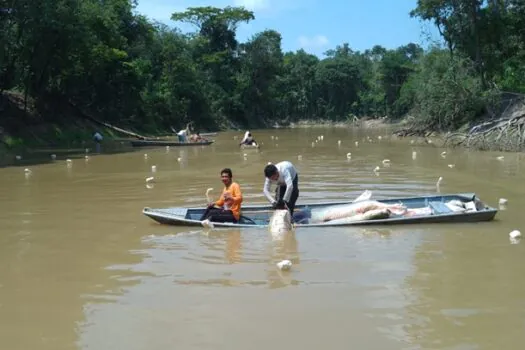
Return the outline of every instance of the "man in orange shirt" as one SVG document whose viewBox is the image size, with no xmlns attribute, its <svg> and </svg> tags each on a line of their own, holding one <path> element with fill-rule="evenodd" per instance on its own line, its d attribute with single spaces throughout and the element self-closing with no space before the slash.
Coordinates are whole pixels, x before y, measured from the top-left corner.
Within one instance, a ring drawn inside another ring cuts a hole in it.
<svg viewBox="0 0 525 350">
<path fill-rule="evenodd" d="M 207 219 L 213 222 L 231 222 L 236 223 L 239 221 L 241 213 L 241 206 L 243 199 L 241 190 L 239 184 L 232 181 L 232 172 L 230 168 L 221 169 L 221 180 L 225 186 L 219 199 L 214 203 L 210 203 L 201 218 L 200 221 Z"/>
</svg>

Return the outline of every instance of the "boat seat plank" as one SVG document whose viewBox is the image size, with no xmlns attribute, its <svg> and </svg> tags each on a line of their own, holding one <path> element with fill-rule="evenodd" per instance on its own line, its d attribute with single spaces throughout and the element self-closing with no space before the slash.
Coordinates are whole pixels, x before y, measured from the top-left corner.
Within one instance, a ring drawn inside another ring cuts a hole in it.
<svg viewBox="0 0 525 350">
<path fill-rule="evenodd" d="M 440 214 L 449 213 L 453 211 L 443 202 L 439 201 L 429 201 L 428 204 L 432 209 L 434 214 Z"/>
</svg>

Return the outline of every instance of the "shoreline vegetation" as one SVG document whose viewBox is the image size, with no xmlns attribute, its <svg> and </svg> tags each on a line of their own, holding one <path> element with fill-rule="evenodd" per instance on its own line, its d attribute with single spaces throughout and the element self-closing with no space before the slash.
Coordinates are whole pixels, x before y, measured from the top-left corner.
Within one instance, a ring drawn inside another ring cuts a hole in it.
<svg viewBox="0 0 525 350">
<path fill-rule="evenodd" d="M 525 4 L 519 0 L 476 2 L 470 1 L 420 0 L 408 16 L 432 23 L 439 31 L 443 44 L 434 43 L 425 48 L 411 42 L 393 49 L 375 45 L 365 51 L 356 51 L 346 42 L 326 51 L 322 59 L 303 50 L 283 52 L 280 33 L 271 28 L 255 34 L 244 43 L 235 37 L 239 25 L 254 21 L 254 13 L 242 7 L 192 7 L 172 14 L 173 27 L 162 24 L 136 13 L 136 0 L 43 0 L 0 7 L 0 155 L 44 147 L 82 148 L 91 143 L 94 132 L 100 131 L 106 140 L 171 134 L 191 123 L 196 131 L 205 132 L 283 127 L 300 128 L 319 126 L 372 128 L 391 128 L 393 137 L 441 138 L 443 146 L 484 150 L 523 151 L 525 147 L 525 33 Z M 181 23 L 193 24 L 194 32 L 184 34 L 177 26 Z"/>
</svg>

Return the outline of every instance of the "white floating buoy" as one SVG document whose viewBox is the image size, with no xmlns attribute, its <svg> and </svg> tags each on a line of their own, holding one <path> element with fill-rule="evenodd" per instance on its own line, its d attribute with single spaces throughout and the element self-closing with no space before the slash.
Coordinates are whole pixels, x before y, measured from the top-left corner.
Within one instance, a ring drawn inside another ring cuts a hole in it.
<svg viewBox="0 0 525 350">
<path fill-rule="evenodd" d="M 212 203 L 213 201 L 210 195 L 210 192 L 213 191 L 213 188 L 208 188 L 206 191 L 205 195 L 207 200 L 207 203 Z"/>
<path fill-rule="evenodd" d="M 152 165 L 154 166 L 151 166 L 151 172 L 156 172 L 157 170 L 157 169 L 156 165 Z"/>
<path fill-rule="evenodd" d="M 26 168 L 25 167 L 24 172 L 27 174 L 31 174 L 32 172 L 30 169 Z"/>
<path fill-rule="evenodd" d="M 315 142 L 312 142 L 311 146 L 313 147 L 311 148 L 315 147 Z"/>
<path fill-rule="evenodd" d="M 438 189 L 438 191 L 441 183 L 442 183 L 443 179 L 443 177 L 439 177 L 438 182 L 437 180 L 436 186 Z"/>
<path fill-rule="evenodd" d="M 382 136 L 377 136 L 378 141 L 379 140 L 382 140 Z"/>
<path fill-rule="evenodd" d="M 20 160 L 23 158 L 19 155 L 16 155 L 15 158 L 16 160 Z"/>
<path fill-rule="evenodd" d="M 55 154 L 51 154 L 51 159 L 54 160 L 56 159 L 56 155 Z"/>
<path fill-rule="evenodd" d="M 72 163 L 72 160 L 70 159 L 66 159 L 67 164 L 68 163 Z"/>
<path fill-rule="evenodd" d="M 509 233 L 509 237 L 514 239 L 519 238 L 521 238 L 521 232 L 518 230 L 513 230 L 513 231 Z"/>
<path fill-rule="evenodd" d="M 416 141 L 412 140 L 411 139 L 410 144 L 414 144 L 415 142 Z"/>
<path fill-rule="evenodd" d="M 289 260 L 283 260 L 276 264 L 279 269 L 282 270 L 290 270 L 292 266 L 292 262 Z"/>
<path fill-rule="evenodd" d="M 88 155 L 87 154 L 84 158 L 86 162 L 90 160 L 88 159 L 90 159 Z"/>
<path fill-rule="evenodd" d="M 444 151 L 441 153 L 441 157 L 445 158 L 447 153 L 448 152 Z"/>
<path fill-rule="evenodd" d="M 272 164 L 272 162 L 267 162 L 267 166 L 268 165 Z"/>
<path fill-rule="evenodd" d="M 272 134 L 271 139 L 274 140 L 274 136 Z"/>
<path fill-rule="evenodd" d="M 170 150 L 170 146 L 166 146 L 166 151 L 169 151 Z"/>
<path fill-rule="evenodd" d="M 385 159 L 381 162 L 385 165 L 385 164 L 389 164 L 390 162 L 390 160 L 389 159 Z"/>
<path fill-rule="evenodd" d="M 148 154 L 144 154 L 144 159 L 147 159 L 148 158 Z"/>
<path fill-rule="evenodd" d="M 455 164 L 448 164 L 449 169 L 450 168 L 454 168 L 455 166 Z"/>
<path fill-rule="evenodd" d="M 348 158 L 346 159 L 351 159 L 351 153 L 349 153 L 351 152 L 347 153 L 346 157 Z"/>
<path fill-rule="evenodd" d="M 302 160 L 302 155 L 298 155 L 298 157 L 297 157 L 299 161 Z"/>
<path fill-rule="evenodd" d="M 358 141 L 355 141 L 355 146 L 358 147 L 359 143 Z"/>
<path fill-rule="evenodd" d="M 499 205 L 506 205 L 508 201 L 508 200 L 504 198 L 500 198 L 499 201 Z"/>
<path fill-rule="evenodd" d="M 275 140 L 278 140 L 278 138 L 279 137 L 275 136 Z"/>
<path fill-rule="evenodd" d="M 338 140 L 338 144 L 340 147 L 341 143 L 341 140 Z"/>
<path fill-rule="evenodd" d="M 181 162 L 182 160 L 181 156 L 180 158 L 179 156 L 177 159 L 178 162 Z"/>
<path fill-rule="evenodd" d="M 412 158 L 414 161 L 417 157 L 417 153 L 418 152 L 414 151 L 412 153 Z"/>
<path fill-rule="evenodd" d="M 154 182 L 154 177 L 150 177 L 146 178 L 146 183 L 150 183 Z"/>
<path fill-rule="evenodd" d="M 498 155 L 497 160 L 503 161 L 501 160 L 504 160 L 504 156 L 499 156 Z"/>
<path fill-rule="evenodd" d="M 376 166 L 373 171 L 376 173 L 378 173 L 380 170 L 379 166 Z"/>
</svg>

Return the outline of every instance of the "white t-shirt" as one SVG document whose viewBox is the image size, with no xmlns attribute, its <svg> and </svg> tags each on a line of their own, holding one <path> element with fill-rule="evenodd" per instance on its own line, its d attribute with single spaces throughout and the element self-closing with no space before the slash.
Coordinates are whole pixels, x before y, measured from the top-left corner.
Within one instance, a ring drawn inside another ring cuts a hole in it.
<svg viewBox="0 0 525 350">
<path fill-rule="evenodd" d="M 297 174 L 297 171 L 291 162 L 287 161 L 282 161 L 274 165 L 278 168 L 279 178 L 274 182 L 268 178 L 265 179 L 264 187 L 263 192 L 269 202 L 273 203 L 277 200 L 272 197 L 272 195 L 270 192 L 271 184 L 274 183 L 278 186 L 287 185 L 286 191 L 283 197 L 283 200 L 288 202 L 290 200 L 293 189 L 293 181 Z"/>
</svg>

